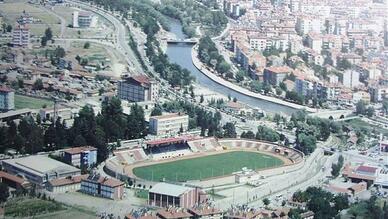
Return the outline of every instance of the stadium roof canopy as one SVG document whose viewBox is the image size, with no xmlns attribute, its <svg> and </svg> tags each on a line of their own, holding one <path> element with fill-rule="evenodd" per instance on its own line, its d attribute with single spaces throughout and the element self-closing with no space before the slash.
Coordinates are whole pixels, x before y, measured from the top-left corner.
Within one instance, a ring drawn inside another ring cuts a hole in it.
<svg viewBox="0 0 388 219">
<path fill-rule="evenodd" d="M 161 182 L 163 183 L 158 183 L 153 186 L 149 192 L 159 194 L 166 195 L 170 196 L 177 197 L 187 192 L 192 190 L 194 188 L 178 185 L 165 183 Z"/>
</svg>

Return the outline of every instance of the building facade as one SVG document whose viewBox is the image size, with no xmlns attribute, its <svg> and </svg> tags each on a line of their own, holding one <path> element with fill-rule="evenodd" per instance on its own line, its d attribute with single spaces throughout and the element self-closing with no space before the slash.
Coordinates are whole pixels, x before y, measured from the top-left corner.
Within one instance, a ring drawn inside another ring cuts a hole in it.
<svg viewBox="0 0 388 219">
<path fill-rule="evenodd" d="M 139 102 L 150 101 L 155 102 L 158 100 L 159 90 L 159 86 L 157 82 L 144 75 L 137 75 L 131 77 L 125 78 L 118 83 L 118 95 L 120 99 L 125 100 L 131 102 Z"/>
<path fill-rule="evenodd" d="M 11 44 L 14 46 L 28 47 L 30 39 L 30 31 L 28 27 L 26 26 L 20 25 L 13 29 L 12 34 L 12 39 Z"/>
<path fill-rule="evenodd" d="M 77 147 L 71 148 L 64 150 L 63 155 L 64 160 L 68 163 L 74 166 L 81 167 L 90 167 L 96 164 L 97 162 L 97 149 L 93 147 L 89 146 L 85 146 L 83 147 Z"/>
<path fill-rule="evenodd" d="M 87 179 L 83 179 L 81 182 L 81 187 L 80 191 L 88 194 L 116 200 L 121 199 L 123 198 L 124 190 L 124 183 L 118 180 L 110 178 L 100 176 L 99 174 L 92 174 L 94 175 L 90 175 Z"/>
<path fill-rule="evenodd" d="M 163 183 L 158 183 L 153 186 L 149 192 L 148 197 L 148 204 L 152 206 L 163 207 L 168 207 L 170 206 L 184 208 L 191 208 L 197 205 L 203 201 L 207 198 L 206 194 L 198 188 L 187 187 L 173 184 Z"/>
<path fill-rule="evenodd" d="M 13 110 L 15 109 L 14 102 L 14 91 L 6 87 L 0 87 L 0 111 L 6 111 Z"/>
<path fill-rule="evenodd" d="M 74 167 L 69 165 L 47 157 L 43 155 L 33 155 L 35 156 L 30 156 L 12 159 L 2 161 L 1 164 L 4 170 L 9 173 L 20 176 L 22 176 L 30 182 L 39 186 L 45 186 L 49 181 L 54 179 L 61 178 L 76 176 L 81 174 L 80 169 Z"/>
<path fill-rule="evenodd" d="M 291 73 L 292 69 L 289 69 L 291 68 L 284 66 L 280 66 L 282 67 L 268 67 L 264 69 L 264 82 L 267 83 L 274 85 L 278 85 L 285 79 L 287 75 Z"/>
<path fill-rule="evenodd" d="M 149 124 L 150 132 L 155 135 L 174 135 L 180 132 L 186 132 L 188 129 L 189 117 L 188 115 L 178 114 L 168 114 L 166 115 L 156 116 L 150 117 Z"/>
</svg>

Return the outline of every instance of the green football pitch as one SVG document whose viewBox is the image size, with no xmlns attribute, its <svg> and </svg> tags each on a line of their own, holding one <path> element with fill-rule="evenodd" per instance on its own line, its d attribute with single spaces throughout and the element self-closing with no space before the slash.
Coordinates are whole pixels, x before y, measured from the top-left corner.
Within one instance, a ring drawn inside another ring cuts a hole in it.
<svg viewBox="0 0 388 219">
<path fill-rule="evenodd" d="M 255 152 L 239 151 L 234 151 L 225 153 L 181 160 L 172 161 L 170 162 L 139 167 L 134 168 L 133 172 L 137 177 L 148 180 L 155 181 L 167 180 L 168 181 L 178 181 L 199 180 L 227 175 L 229 175 L 234 172 L 239 171 L 244 167 L 255 170 L 283 165 L 283 161 L 275 157 Z"/>
</svg>

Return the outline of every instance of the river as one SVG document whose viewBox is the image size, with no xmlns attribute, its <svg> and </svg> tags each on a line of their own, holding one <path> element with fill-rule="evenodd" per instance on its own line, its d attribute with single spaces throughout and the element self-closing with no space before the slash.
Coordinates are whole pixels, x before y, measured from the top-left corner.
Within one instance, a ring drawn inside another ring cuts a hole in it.
<svg viewBox="0 0 388 219">
<path fill-rule="evenodd" d="M 192 62 L 191 55 L 191 50 L 193 45 L 189 44 L 182 43 L 174 44 L 168 44 L 167 54 L 171 62 L 175 63 L 189 70 L 196 79 L 196 83 L 213 91 L 225 95 L 230 95 L 232 98 L 235 97 L 241 102 L 246 104 L 252 107 L 257 107 L 271 114 L 274 113 L 281 113 L 289 115 L 297 111 L 296 109 L 286 106 L 263 100 L 245 95 L 228 88 L 215 82 L 206 76 L 195 67 Z M 174 33 L 177 37 L 177 39 L 182 39 L 186 38 L 185 34 L 182 31 L 182 27 L 179 21 L 174 19 L 169 19 L 170 23 L 170 32 Z"/>
</svg>

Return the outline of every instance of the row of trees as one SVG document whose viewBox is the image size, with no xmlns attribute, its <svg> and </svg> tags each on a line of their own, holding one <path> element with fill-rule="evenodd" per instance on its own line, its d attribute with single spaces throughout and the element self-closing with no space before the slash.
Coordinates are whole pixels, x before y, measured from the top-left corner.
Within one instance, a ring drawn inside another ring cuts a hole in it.
<svg viewBox="0 0 388 219">
<path fill-rule="evenodd" d="M 8 125 L 0 127 L 0 153 L 5 151 L 8 148 L 12 148 L 22 153 L 34 154 L 41 151 L 49 151 L 72 146 L 80 146 L 89 145 L 98 148 L 98 160 L 101 161 L 107 158 L 110 148 L 106 144 L 112 142 L 118 142 L 122 139 L 132 139 L 144 137 L 147 133 L 147 127 L 145 122 L 143 109 L 137 105 L 133 105 L 129 116 L 123 114 L 121 102 L 118 98 L 114 97 L 111 99 L 105 99 L 102 103 L 102 111 L 96 116 L 94 110 L 89 106 L 85 106 L 79 111 L 78 116 L 74 118 L 73 126 L 70 129 L 59 117 L 55 122 L 52 118 L 40 118 L 39 114 L 35 119 L 30 116 L 23 118 L 18 125 L 11 121 Z M 50 120 L 52 123 L 45 123 L 46 119 Z"/>
<path fill-rule="evenodd" d="M 218 73 L 223 74 L 229 72 L 231 66 L 224 60 L 223 56 L 219 54 L 218 49 L 217 49 L 215 44 L 209 36 L 204 36 L 206 37 L 201 38 L 199 42 L 198 51 L 198 55 L 200 60 L 207 65 L 215 69 Z"/>
</svg>

